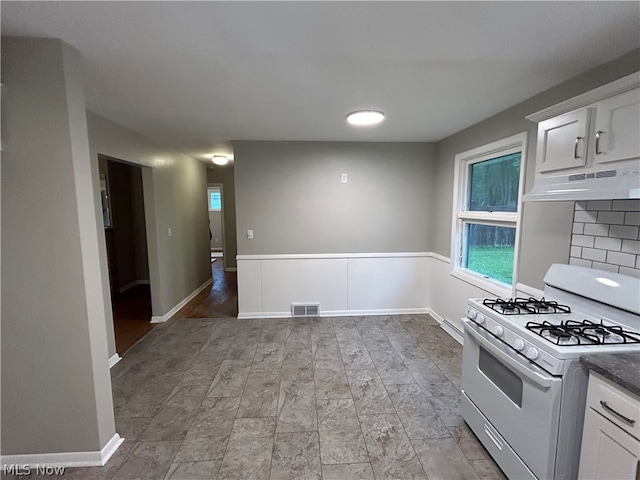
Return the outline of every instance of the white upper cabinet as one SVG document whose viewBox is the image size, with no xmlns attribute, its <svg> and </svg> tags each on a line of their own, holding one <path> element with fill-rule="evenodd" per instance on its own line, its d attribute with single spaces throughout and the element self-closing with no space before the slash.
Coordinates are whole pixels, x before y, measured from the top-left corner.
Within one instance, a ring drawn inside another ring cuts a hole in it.
<svg viewBox="0 0 640 480">
<path fill-rule="evenodd" d="M 601 101 L 596 104 L 596 117 L 594 133 L 594 163 L 598 164 L 632 159 L 640 156 L 640 88 L 632 90 Z"/>
<path fill-rule="evenodd" d="M 636 88 L 587 106 L 540 122 L 538 128 L 538 152 L 536 172 L 542 174 L 570 170 L 583 170 L 585 166 L 593 167 L 602 164 L 640 158 L 640 88 Z"/>
<path fill-rule="evenodd" d="M 549 119 L 540 123 L 538 129 L 538 143 L 537 148 L 539 153 L 536 171 L 540 173 L 586 166 L 589 117 L 589 109 L 585 108 Z"/>
<path fill-rule="evenodd" d="M 640 198 L 640 71 L 528 116 L 527 119 L 538 123 L 535 178 L 533 188 L 523 196 L 523 201 L 553 201 Z"/>
</svg>

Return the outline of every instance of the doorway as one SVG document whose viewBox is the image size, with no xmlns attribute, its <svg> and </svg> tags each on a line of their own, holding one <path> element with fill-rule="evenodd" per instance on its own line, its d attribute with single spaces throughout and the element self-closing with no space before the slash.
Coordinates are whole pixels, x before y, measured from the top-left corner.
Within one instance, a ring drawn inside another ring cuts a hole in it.
<svg viewBox="0 0 640 480">
<path fill-rule="evenodd" d="M 223 193 L 223 185 L 218 183 L 216 184 L 209 184 L 207 188 L 210 240 L 211 262 L 219 261 L 223 263 L 224 253 L 224 217 L 223 204 L 224 200 Z"/>
<path fill-rule="evenodd" d="M 154 326 L 150 322 L 152 314 L 150 284 L 142 174 L 142 167 L 99 155 L 99 167 L 100 171 L 104 222 L 115 337 L 116 351 L 120 356 L 147 333 Z"/>
</svg>

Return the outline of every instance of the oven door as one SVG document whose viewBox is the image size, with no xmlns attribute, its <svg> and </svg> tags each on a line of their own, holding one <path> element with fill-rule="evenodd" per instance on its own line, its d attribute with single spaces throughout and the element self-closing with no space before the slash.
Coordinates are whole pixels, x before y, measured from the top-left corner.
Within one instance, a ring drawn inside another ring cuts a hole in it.
<svg viewBox="0 0 640 480">
<path fill-rule="evenodd" d="M 463 353 L 463 369 L 462 388 L 464 393 L 491 424 L 521 460 L 538 479 L 553 478 L 559 423 L 562 381 L 560 377 L 555 377 L 535 365 L 484 329 L 468 319 L 463 319 L 465 333 Z M 489 441 L 500 442 L 490 436 L 488 439 L 480 438 L 484 442 Z"/>
</svg>

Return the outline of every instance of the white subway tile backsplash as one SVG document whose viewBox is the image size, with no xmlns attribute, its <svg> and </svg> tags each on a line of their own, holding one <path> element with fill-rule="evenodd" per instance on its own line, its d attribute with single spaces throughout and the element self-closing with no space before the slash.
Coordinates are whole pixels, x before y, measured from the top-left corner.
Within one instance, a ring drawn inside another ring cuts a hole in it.
<svg viewBox="0 0 640 480">
<path fill-rule="evenodd" d="M 587 201 L 586 205 L 586 209 L 591 211 L 596 210 L 608 210 L 608 211 L 612 210 L 612 206 L 613 202 L 612 200 L 596 200 L 592 201 Z"/>
<path fill-rule="evenodd" d="M 609 236 L 618 238 L 635 240 L 639 238 L 638 237 L 639 228 L 640 227 L 636 226 L 614 225 L 610 225 L 610 231 Z"/>
<path fill-rule="evenodd" d="M 594 247 L 600 249 L 617 251 L 621 251 L 622 239 L 607 237 L 596 237 Z"/>
<path fill-rule="evenodd" d="M 618 211 L 640 211 L 640 200 L 613 200 L 613 210 Z"/>
<path fill-rule="evenodd" d="M 582 253 L 581 258 L 594 261 L 602 262 L 606 262 L 607 254 L 607 250 L 602 250 L 591 248 L 586 248 L 586 247 L 582 249 Z"/>
<path fill-rule="evenodd" d="M 640 225 L 640 212 L 626 212 L 625 217 L 625 225 Z"/>
<path fill-rule="evenodd" d="M 581 235 L 575 234 L 576 235 L 572 235 L 572 245 L 587 247 L 593 247 L 595 238 L 594 236 Z"/>
<path fill-rule="evenodd" d="M 587 235 L 591 235 L 603 237 L 608 237 L 609 233 L 609 225 L 601 223 L 585 223 L 583 230 L 583 234 Z"/>
<path fill-rule="evenodd" d="M 591 268 L 592 266 L 592 262 L 590 261 L 579 258 L 570 257 L 569 262 L 570 265 L 573 265 L 586 267 Z"/>
<path fill-rule="evenodd" d="M 630 275 L 640 276 L 640 200 L 604 200 L 602 201 L 583 201 L 575 203 L 569 264 L 577 265 Z"/>
<path fill-rule="evenodd" d="M 639 241 L 624 239 L 622 242 L 622 247 L 621 251 L 627 253 L 632 253 L 638 255 L 640 255 L 640 241 Z"/>
<path fill-rule="evenodd" d="M 618 212 L 598 211 L 597 218 L 597 222 L 601 224 L 613 224 L 622 225 L 624 224 L 625 212 Z"/>
<path fill-rule="evenodd" d="M 623 266 L 634 268 L 636 261 L 636 255 L 626 253 L 618 252 L 607 252 L 607 256 L 606 263 Z"/>
<path fill-rule="evenodd" d="M 615 273 L 619 273 L 619 268 L 621 268 L 617 265 L 613 265 L 606 263 L 597 262 L 593 262 L 592 267 L 593 268 L 597 269 L 611 272 Z"/>
<path fill-rule="evenodd" d="M 640 270 L 634 268 L 620 267 L 619 272 L 619 273 L 631 276 L 639 277 L 640 279 Z"/>
<path fill-rule="evenodd" d="M 596 223 L 597 216 L 597 212 L 583 211 L 574 211 L 574 222 L 592 223 Z"/>
</svg>

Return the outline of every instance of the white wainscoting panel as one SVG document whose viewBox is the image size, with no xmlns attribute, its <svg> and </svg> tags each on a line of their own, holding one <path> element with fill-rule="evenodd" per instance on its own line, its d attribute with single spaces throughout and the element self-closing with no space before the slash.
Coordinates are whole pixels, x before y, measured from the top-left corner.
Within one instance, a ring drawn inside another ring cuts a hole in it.
<svg viewBox="0 0 640 480">
<path fill-rule="evenodd" d="M 429 303 L 430 309 L 442 318 L 442 322 L 447 323 L 461 333 L 463 332 L 461 318 L 465 316 L 468 299 L 493 295 L 450 274 L 452 267 L 449 259 L 444 257 L 434 255 L 431 259 L 431 273 L 429 285 Z"/>
<path fill-rule="evenodd" d="M 242 260 L 238 258 L 237 263 L 238 300 L 239 318 L 244 315 L 253 316 L 262 312 L 262 260 L 258 259 L 248 259 Z"/>
<path fill-rule="evenodd" d="M 393 311 L 427 309 L 428 291 L 428 257 L 415 257 L 359 258 L 351 258 L 348 262 L 348 309 L 359 311 L 379 310 L 384 311 Z"/>
<path fill-rule="evenodd" d="M 250 318 L 291 316 L 291 303 L 319 303 L 321 316 L 393 313 L 427 312 L 429 253 L 400 252 L 400 253 L 284 255 L 238 255 L 238 282 L 239 318 Z"/>
<path fill-rule="evenodd" d="M 284 259 L 262 260 L 262 286 L 263 312 L 290 314 L 292 303 L 319 303 L 321 312 L 340 311 L 347 309 L 347 258 L 307 258 L 305 259 Z"/>
</svg>

